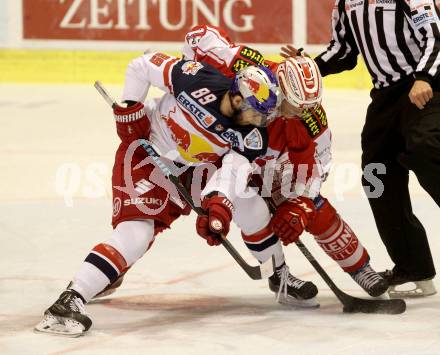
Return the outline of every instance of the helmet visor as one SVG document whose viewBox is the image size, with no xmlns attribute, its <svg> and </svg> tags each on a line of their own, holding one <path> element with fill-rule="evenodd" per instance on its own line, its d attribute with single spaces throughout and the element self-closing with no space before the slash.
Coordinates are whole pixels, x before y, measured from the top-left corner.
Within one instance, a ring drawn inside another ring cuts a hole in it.
<svg viewBox="0 0 440 355">
<path fill-rule="evenodd" d="M 260 127 L 266 127 L 270 121 L 270 118 L 274 117 L 275 112 L 263 113 L 254 108 L 246 99 L 243 99 L 239 109 L 240 113 L 240 122 L 243 124 L 249 124 Z"/>
</svg>

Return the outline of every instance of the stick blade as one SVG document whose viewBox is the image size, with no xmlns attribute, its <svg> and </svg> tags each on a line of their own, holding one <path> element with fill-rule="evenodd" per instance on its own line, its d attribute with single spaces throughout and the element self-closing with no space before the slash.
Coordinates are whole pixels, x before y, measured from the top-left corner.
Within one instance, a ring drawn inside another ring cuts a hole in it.
<svg viewBox="0 0 440 355">
<path fill-rule="evenodd" d="M 405 312 L 406 308 L 406 304 L 404 300 L 400 299 L 380 300 L 372 299 L 370 300 L 351 297 L 350 299 L 344 300 L 343 305 L 344 303 L 343 312 L 346 313 L 363 313 L 386 314 L 400 314 Z"/>
</svg>

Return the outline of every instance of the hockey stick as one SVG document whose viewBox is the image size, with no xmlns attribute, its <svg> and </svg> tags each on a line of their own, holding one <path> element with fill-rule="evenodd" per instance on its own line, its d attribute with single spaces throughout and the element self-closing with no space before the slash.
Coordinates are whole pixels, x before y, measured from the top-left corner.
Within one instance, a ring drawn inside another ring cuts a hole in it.
<svg viewBox="0 0 440 355">
<path fill-rule="evenodd" d="M 199 215 L 205 214 L 202 208 L 195 206 L 194 202 L 186 187 L 182 184 L 177 176 L 172 173 L 172 168 L 162 161 L 160 153 L 149 140 L 141 139 L 141 144 L 147 153 L 153 160 L 162 172 L 175 186 L 177 190 L 194 211 Z M 228 240 L 219 236 L 221 239 L 221 243 L 229 253 L 247 274 L 251 279 L 256 280 L 267 278 L 271 276 L 275 271 L 275 261 L 273 255 L 272 258 L 258 266 L 252 266 L 248 264 Z M 116 106 L 116 102 L 99 81 L 96 81 L 94 86 L 97 90 L 111 107 Z"/>
<path fill-rule="evenodd" d="M 400 299 L 383 300 L 381 299 L 361 299 L 347 294 L 340 290 L 304 244 L 298 239 L 295 243 L 301 252 L 312 265 L 317 272 L 330 288 L 342 304 L 343 306 L 343 312 L 348 313 L 367 313 L 390 314 L 400 314 L 406 311 L 406 304 L 404 300 Z M 270 211 L 274 213 L 276 209 L 275 205 L 270 197 L 266 198 Z"/>
</svg>

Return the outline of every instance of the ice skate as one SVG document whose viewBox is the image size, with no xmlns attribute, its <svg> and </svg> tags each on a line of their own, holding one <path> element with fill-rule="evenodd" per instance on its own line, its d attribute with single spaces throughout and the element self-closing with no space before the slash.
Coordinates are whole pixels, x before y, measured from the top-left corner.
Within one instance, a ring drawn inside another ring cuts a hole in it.
<svg viewBox="0 0 440 355">
<path fill-rule="evenodd" d="M 319 303 L 317 301 L 315 296 L 317 295 L 318 291 L 316 287 L 312 282 L 301 280 L 290 274 L 288 266 L 284 263 L 281 266 L 277 267 L 275 273 L 269 279 L 269 286 L 270 290 L 276 293 L 276 299 L 279 303 L 294 306 L 308 308 L 314 308 L 319 307 Z"/>
<path fill-rule="evenodd" d="M 389 285 L 387 280 L 385 279 L 371 267 L 368 262 L 355 272 L 351 273 L 350 274 L 354 281 L 366 291 L 370 296 L 374 297 L 378 297 L 384 294 L 387 290 Z"/>
<path fill-rule="evenodd" d="M 436 289 L 433 282 L 433 278 L 429 278 L 420 280 L 416 280 L 410 276 L 406 274 L 393 270 L 386 270 L 386 271 L 378 273 L 388 281 L 389 285 L 388 293 L 391 298 L 403 298 L 424 297 L 433 295 L 437 293 Z"/>
<path fill-rule="evenodd" d="M 40 332 L 71 337 L 77 337 L 82 335 L 91 327 L 92 322 L 86 313 L 84 307 L 84 303 L 80 295 L 75 291 L 70 289 L 63 292 L 55 303 L 45 311 L 43 320 L 34 328 L 35 331 Z"/>
</svg>

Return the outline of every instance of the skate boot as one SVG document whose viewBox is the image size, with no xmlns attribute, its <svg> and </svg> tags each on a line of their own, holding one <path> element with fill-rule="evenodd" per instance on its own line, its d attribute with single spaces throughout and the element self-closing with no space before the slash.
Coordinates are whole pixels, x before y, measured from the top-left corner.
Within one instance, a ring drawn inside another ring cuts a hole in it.
<svg viewBox="0 0 440 355">
<path fill-rule="evenodd" d="M 85 312 L 84 306 L 84 302 L 80 294 L 73 290 L 68 289 L 62 293 L 55 303 L 45 311 L 43 320 L 35 327 L 35 331 L 72 337 L 77 337 L 82 335 L 92 326 L 92 321 Z"/>
<path fill-rule="evenodd" d="M 350 274 L 354 281 L 366 291 L 370 296 L 374 297 L 378 297 L 385 293 L 389 286 L 388 281 L 385 279 L 371 267 L 367 261 L 361 268 L 354 272 Z"/>
<path fill-rule="evenodd" d="M 412 277 L 407 274 L 394 269 L 392 270 L 387 270 L 383 272 L 379 272 L 380 275 L 387 280 L 390 286 L 388 292 L 390 298 L 404 298 L 423 297 L 433 295 L 437 292 L 434 285 L 433 281 L 433 277 L 419 280 L 416 278 Z"/>
<path fill-rule="evenodd" d="M 316 299 L 316 296 L 318 292 L 317 288 L 312 282 L 301 280 L 290 274 L 288 266 L 284 263 L 281 266 L 277 267 L 274 274 L 269 279 L 269 286 L 270 290 L 276 293 L 276 299 L 278 303 L 294 306 L 307 308 L 314 307 L 319 307 L 319 304 Z"/>
</svg>

